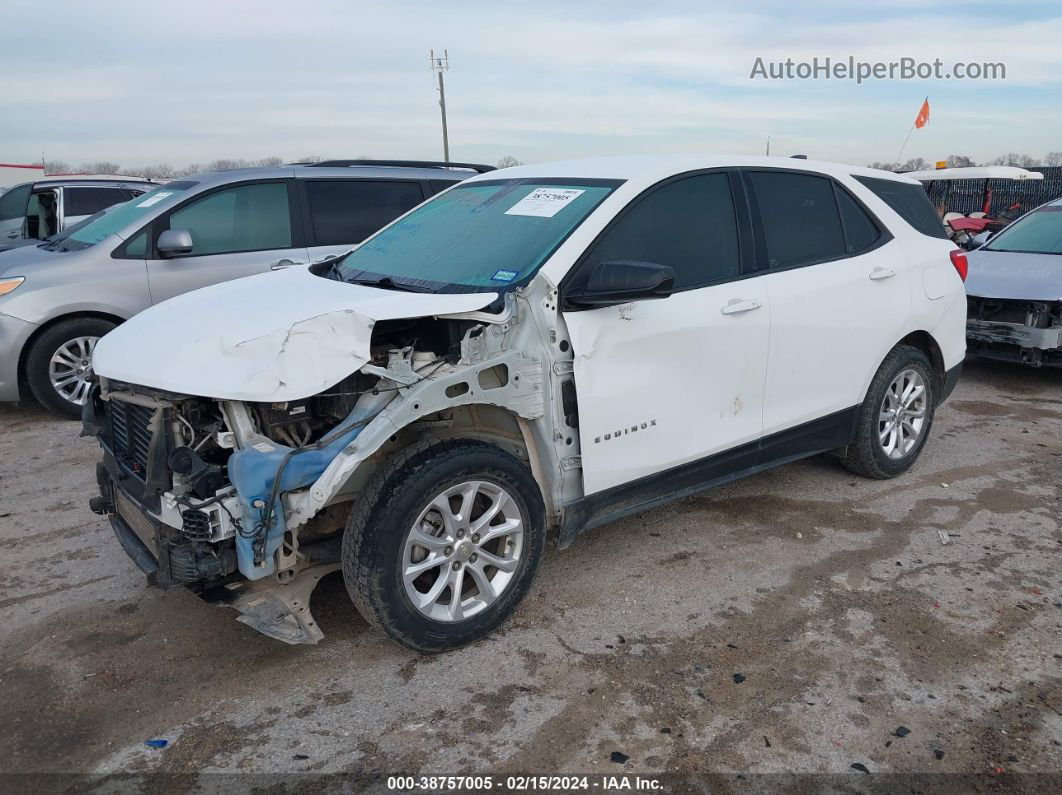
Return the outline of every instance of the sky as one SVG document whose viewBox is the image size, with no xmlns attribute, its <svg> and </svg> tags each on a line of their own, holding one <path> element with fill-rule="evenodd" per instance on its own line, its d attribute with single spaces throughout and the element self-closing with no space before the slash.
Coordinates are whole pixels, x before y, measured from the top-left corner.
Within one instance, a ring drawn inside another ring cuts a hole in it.
<svg viewBox="0 0 1062 795">
<path fill-rule="evenodd" d="M 985 160 L 1010 151 L 1040 156 L 1062 148 L 1062 8 L 1057 1 L 1009 3 L 914 0 L 725 3 L 570 0 L 383 2 L 197 0 L 163 3 L 0 0 L 0 162 L 64 161 L 73 164 L 105 160 L 131 167 L 163 162 L 176 166 L 222 158 L 356 157 L 438 159 L 442 154 L 439 112 L 428 50 L 448 49 L 451 69 L 445 75 L 452 160 L 492 163 L 509 154 L 525 162 L 644 152 L 763 153 L 769 135 L 772 153 L 863 164 L 895 159 L 925 96 L 930 96 L 931 123 L 913 134 L 902 155 L 935 160 L 954 153 Z M 814 57 L 871 61 L 922 60 L 1005 63 L 1006 80 L 837 81 L 749 79 L 755 61 L 809 60 Z"/>
</svg>

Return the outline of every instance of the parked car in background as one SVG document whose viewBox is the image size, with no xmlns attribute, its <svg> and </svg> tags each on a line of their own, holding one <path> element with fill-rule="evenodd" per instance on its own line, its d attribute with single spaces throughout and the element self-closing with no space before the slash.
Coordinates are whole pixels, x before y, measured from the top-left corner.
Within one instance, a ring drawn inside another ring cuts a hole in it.
<svg viewBox="0 0 1062 795">
<path fill-rule="evenodd" d="M 985 245 L 969 254 L 967 339 L 969 353 L 982 357 L 1017 362 L 1032 366 L 1062 366 L 1062 198 L 1031 211 L 991 238 Z"/>
<path fill-rule="evenodd" d="M 898 477 L 916 462 L 929 436 L 935 409 L 956 384 L 965 351 L 965 253 L 954 248 L 919 183 L 886 172 L 828 163 L 757 157 L 641 156 L 542 164 L 475 176 L 398 219 L 342 258 L 202 289 L 152 307 L 100 341 L 84 426 L 104 447 L 91 509 L 109 516 L 123 549 L 162 587 L 181 586 L 230 602 L 246 625 L 290 643 L 315 643 L 322 635 L 308 608 L 314 583 L 339 567 L 355 605 L 366 619 L 413 648 L 438 652 L 481 638 L 506 618 L 528 591 L 550 535 L 564 546 L 591 527 L 799 458 L 832 450 L 851 471 L 875 478 Z"/>
<path fill-rule="evenodd" d="M 24 240 L 43 240 L 59 233 L 104 208 L 129 200 L 157 187 L 156 183 L 136 178 L 112 178 L 104 179 L 73 177 L 55 177 L 42 179 L 13 186 L 0 197 L 0 252 L 9 244 Z"/>
<path fill-rule="evenodd" d="M 190 290 L 231 279 L 306 263 L 348 250 L 375 231 L 430 196 L 476 173 L 492 169 L 488 166 L 398 161 L 350 161 L 272 168 L 258 168 L 204 174 L 172 181 L 128 202 L 59 240 L 0 253 L 0 400 L 18 400 L 28 389 L 38 401 L 54 412 L 76 417 L 87 393 L 92 349 L 103 334 L 147 307 Z M 159 339 L 159 356 L 165 357 L 167 341 Z M 189 317 L 190 325 L 203 320 Z"/>
</svg>

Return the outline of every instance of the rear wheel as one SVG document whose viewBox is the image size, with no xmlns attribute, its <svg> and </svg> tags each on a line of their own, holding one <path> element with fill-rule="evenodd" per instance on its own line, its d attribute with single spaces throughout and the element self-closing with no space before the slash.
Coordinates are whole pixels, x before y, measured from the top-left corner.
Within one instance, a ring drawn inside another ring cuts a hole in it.
<svg viewBox="0 0 1062 795">
<path fill-rule="evenodd" d="M 457 440 L 413 445 L 378 475 L 352 508 L 343 539 L 343 573 L 351 597 L 362 616 L 405 645 L 421 651 L 440 651 L 455 648 L 485 636 L 507 618 L 526 594 L 541 559 L 545 543 L 544 510 L 538 486 L 524 464 L 492 445 L 476 441 Z"/>
<path fill-rule="evenodd" d="M 866 397 L 859 410 L 855 438 L 841 454 L 842 463 L 851 471 L 873 478 L 881 479 L 894 477 L 908 470 L 918 458 L 927 440 L 934 414 L 936 400 L 934 371 L 928 357 L 920 350 L 910 346 L 897 346 L 886 358 L 872 381 Z"/>
<path fill-rule="evenodd" d="M 99 338 L 116 327 L 114 323 L 98 318 L 74 318 L 62 321 L 47 329 L 32 343 L 26 358 L 26 377 L 34 397 L 46 408 L 56 414 L 70 418 L 80 418 L 81 408 L 87 398 L 90 382 L 92 352 Z"/>
</svg>

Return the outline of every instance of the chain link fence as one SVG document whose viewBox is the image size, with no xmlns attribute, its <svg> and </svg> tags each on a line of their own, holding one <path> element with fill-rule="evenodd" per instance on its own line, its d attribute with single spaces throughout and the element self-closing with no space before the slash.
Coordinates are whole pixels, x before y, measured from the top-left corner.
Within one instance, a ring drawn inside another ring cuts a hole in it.
<svg viewBox="0 0 1062 795">
<path fill-rule="evenodd" d="M 1018 203 L 1022 212 L 1028 211 L 1042 204 L 1062 196 L 1062 166 L 1034 167 L 1029 169 L 1043 173 L 1044 180 L 1022 181 L 992 179 L 926 182 L 927 193 L 935 206 L 943 204 L 946 210 L 965 214 L 982 210 L 987 195 L 991 200 L 991 214 L 997 214 Z"/>
</svg>

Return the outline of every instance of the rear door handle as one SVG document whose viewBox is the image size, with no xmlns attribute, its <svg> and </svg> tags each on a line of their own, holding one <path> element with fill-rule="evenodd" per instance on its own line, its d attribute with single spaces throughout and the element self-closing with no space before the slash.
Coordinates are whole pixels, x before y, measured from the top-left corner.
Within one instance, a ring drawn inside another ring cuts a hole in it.
<svg viewBox="0 0 1062 795">
<path fill-rule="evenodd" d="M 869 274 L 869 278 L 872 280 L 881 280 L 890 278 L 896 275 L 896 271 L 894 269 L 890 268 L 875 267 Z"/>
<path fill-rule="evenodd" d="M 271 270 L 280 270 L 298 265 L 305 265 L 305 262 L 298 262 L 287 258 L 283 258 L 275 262 L 270 265 Z"/>
<path fill-rule="evenodd" d="M 730 300 L 721 310 L 722 314 L 729 315 L 742 313 L 754 310 L 762 305 L 755 299 L 739 299 L 735 298 Z"/>
</svg>

